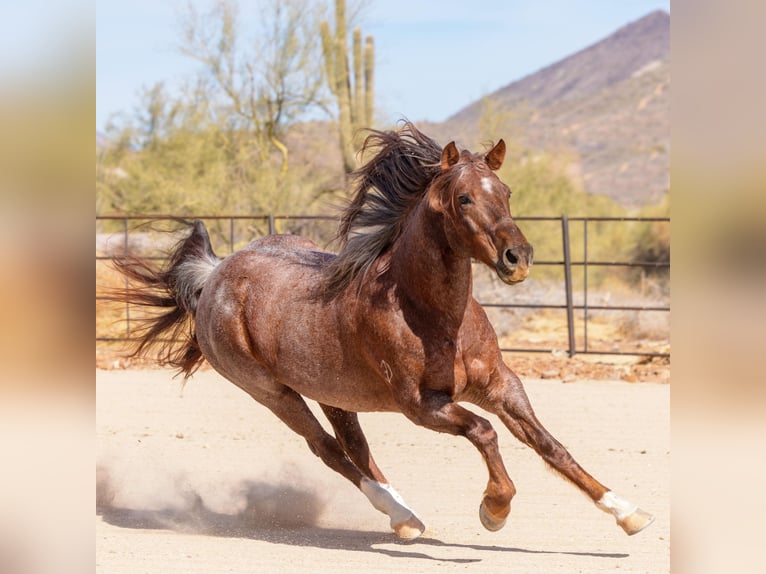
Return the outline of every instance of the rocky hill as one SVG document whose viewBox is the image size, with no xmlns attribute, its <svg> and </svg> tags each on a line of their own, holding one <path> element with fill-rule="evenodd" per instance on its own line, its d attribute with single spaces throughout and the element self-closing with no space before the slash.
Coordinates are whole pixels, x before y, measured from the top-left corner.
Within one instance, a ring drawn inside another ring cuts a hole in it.
<svg viewBox="0 0 766 574">
<path fill-rule="evenodd" d="M 579 174 L 584 187 L 589 193 L 609 196 L 628 208 L 657 203 L 669 189 L 670 121 L 670 15 L 663 11 L 656 11 L 619 29 L 606 38 L 537 72 L 512 83 L 488 95 L 496 110 L 512 112 L 513 137 L 529 148 L 553 152 L 565 152 L 574 158 L 574 172 Z M 485 104 L 481 99 L 459 111 L 442 124 L 430 124 L 427 129 L 439 139 L 457 138 L 473 146 L 478 136 L 478 128 Z"/>
</svg>

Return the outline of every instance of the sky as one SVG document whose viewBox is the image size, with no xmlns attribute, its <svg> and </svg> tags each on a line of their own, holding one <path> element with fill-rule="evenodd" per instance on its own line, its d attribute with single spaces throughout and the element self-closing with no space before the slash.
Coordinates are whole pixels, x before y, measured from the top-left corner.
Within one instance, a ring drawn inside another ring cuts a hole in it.
<svg viewBox="0 0 766 574">
<path fill-rule="evenodd" d="M 374 36 L 376 53 L 375 80 L 376 116 L 386 122 L 393 122 L 402 117 L 440 122 L 476 100 L 600 40 L 620 27 L 658 8 L 670 12 L 670 0 L 484 0 L 475 3 L 468 0 L 365 0 L 359 21 L 363 34 Z M 141 90 L 161 81 L 171 90 L 197 69 L 197 64 L 178 52 L 179 14 L 189 1 L 203 10 L 210 5 L 210 0 L 96 0 L 96 81 L 97 95 L 96 126 L 101 132 L 115 114 L 130 113 L 137 107 Z M 256 2 L 240 0 L 243 14 L 257 14 Z"/>
</svg>

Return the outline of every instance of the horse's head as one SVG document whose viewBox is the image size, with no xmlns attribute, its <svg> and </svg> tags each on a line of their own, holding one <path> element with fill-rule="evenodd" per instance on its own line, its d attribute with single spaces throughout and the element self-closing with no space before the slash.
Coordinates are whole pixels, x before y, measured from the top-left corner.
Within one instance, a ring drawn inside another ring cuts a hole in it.
<svg viewBox="0 0 766 574">
<path fill-rule="evenodd" d="M 502 166 L 506 150 L 505 142 L 501 140 L 485 155 L 474 155 L 467 151 L 459 153 L 453 141 L 442 150 L 441 161 L 441 175 L 435 178 L 428 197 L 430 207 L 444 216 L 445 230 L 450 246 L 457 252 L 474 258 L 494 269 L 501 280 L 511 285 L 526 279 L 533 260 L 533 249 L 512 219 L 509 207 L 510 189 L 493 173 Z"/>
</svg>

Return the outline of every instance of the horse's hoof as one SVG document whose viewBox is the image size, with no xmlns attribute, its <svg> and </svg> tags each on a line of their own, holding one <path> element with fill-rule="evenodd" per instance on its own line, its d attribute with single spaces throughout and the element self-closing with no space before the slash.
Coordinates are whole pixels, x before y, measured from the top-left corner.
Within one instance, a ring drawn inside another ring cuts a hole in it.
<svg viewBox="0 0 766 574">
<path fill-rule="evenodd" d="M 425 525 L 413 514 L 406 520 L 398 524 L 392 526 L 395 533 L 398 538 L 406 540 L 412 540 L 418 538 L 425 530 Z"/>
<path fill-rule="evenodd" d="M 638 507 L 635 511 L 618 521 L 617 522 L 628 535 L 632 535 L 636 534 L 644 529 L 654 522 L 655 517 L 639 508 Z"/>
<path fill-rule="evenodd" d="M 486 507 L 483 501 L 480 505 L 479 514 L 481 523 L 488 531 L 497 531 L 504 527 L 507 517 L 499 519 L 492 516 L 486 508 Z"/>
</svg>

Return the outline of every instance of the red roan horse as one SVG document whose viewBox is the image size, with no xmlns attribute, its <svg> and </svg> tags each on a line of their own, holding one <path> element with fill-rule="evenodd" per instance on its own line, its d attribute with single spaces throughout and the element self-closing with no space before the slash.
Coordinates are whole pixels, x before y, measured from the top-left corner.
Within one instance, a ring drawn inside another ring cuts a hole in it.
<svg viewBox="0 0 766 574">
<path fill-rule="evenodd" d="M 478 512 L 482 525 L 493 532 L 504 526 L 515 490 L 499 452 L 496 432 L 488 421 L 458 404 L 470 402 L 498 416 L 513 435 L 533 449 L 553 468 L 577 486 L 630 535 L 648 526 L 654 518 L 595 480 L 538 421 L 518 377 L 503 362 L 495 332 L 472 294 L 472 258 L 488 265 L 507 285 L 524 281 L 532 264 L 532 248 L 509 214 L 509 188 L 495 174 L 506 154 L 502 139 L 488 153 L 459 152 L 453 141 L 443 149 L 407 122 L 399 130 L 371 133 L 363 148 L 377 153 L 354 174 L 354 195 L 339 225 L 340 253 L 333 254 L 298 236 L 265 236 L 223 260 L 214 254 L 203 223 L 193 222 L 190 235 L 176 248 L 164 269 L 158 269 L 132 256 L 116 260 L 117 267 L 133 281 L 132 287 L 114 295 L 115 299 L 158 309 L 144 324 L 134 354 L 140 354 L 156 343 L 161 344 L 160 363 L 174 365 L 188 378 L 204 360 L 306 439 L 311 450 L 328 466 L 355 484 L 377 509 L 389 516 L 392 529 L 400 538 L 416 538 L 426 527 L 390 485 L 372 457 L 356 413 L 367 411 L 399 411 L 414 423 L 433 430 L 466 437 L 484 457 L 490 477 Z M 336 434 L 327 434 L 306 404 L 304 397 L 318 402 Z M 183 344 L 166 343 L 168 334 Z"/>
</svg>

